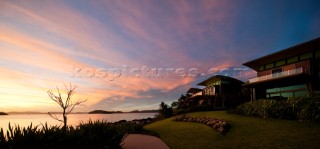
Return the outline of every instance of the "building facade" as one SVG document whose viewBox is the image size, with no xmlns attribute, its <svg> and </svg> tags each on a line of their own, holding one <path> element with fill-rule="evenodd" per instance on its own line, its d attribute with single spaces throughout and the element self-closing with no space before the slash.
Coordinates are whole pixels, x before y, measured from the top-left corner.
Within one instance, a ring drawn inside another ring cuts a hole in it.
<svg viewBox="0 0 320 149">
<path fill-rule="evenodd" d="M 187 91 L 187 95 L 186 93 L 187 97 L 191 97 L 202 96 L 203 94 L 203 90 L 198 88 L 191 88 Z"/>
<path fill-rule="evenodd" d="M 233 107 L 239 104 L 240 102 L 239 96 L 241 92 L 241 85 L 244 83 L 241 81 L 227 76 L 215 75 L 202 82 L 201 82 L 197 85 L 206 87 L 203 89 L 202 96 L 203 101 L 201 102 L 205 103 L 204 102 L 214 107 Z"/>
<path fill-rule="evenodd" d="M 320 90 L 320 38 L 319 38 L 313 40 L 273 53 L 254 60 L 242 64 L 251 68 L 257 72 L 257 77 L 250 79 L 247 83 L 242 86 L 249 89 L 250 91 L 251 100 L 260 99 L 270 98 L 279 99 L 294 97 L 305 96 L 308 94 L 316 92 Z"/>
</svg>

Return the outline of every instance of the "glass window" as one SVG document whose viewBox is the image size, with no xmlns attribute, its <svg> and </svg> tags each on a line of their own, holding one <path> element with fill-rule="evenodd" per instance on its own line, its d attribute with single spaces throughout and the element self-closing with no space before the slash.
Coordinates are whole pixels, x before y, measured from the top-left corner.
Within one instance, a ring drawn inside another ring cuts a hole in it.
<svg viewBox="0 0 320 149">
<path fill-rule="evenodd" d="M 276 89 L 274 88 L 272 89 L 267 89 L 266 92 L 269 93 L 276 92 Z"/>
<path fill-rule="evenodd" d="M 210 87 L 205 88 L 205 95 L 214 95 L 214 87 L 212 86 Z"/>
<path fill-rule="evenodd" d="M 306 96 L 308 92 L 306 91 L 300 91 L 298 92 L 294 92 L 294 96 L 297 97 Z"/>
<path fill-rule="evenodd" d="M 270 89 L 265 90 L 267 91 L 265 92 L 270 93 L 278 92 L 284 90 L 284 88 L 274 88 Z"/>
<path fill-rule="evenodd" d="M 287 63 L 290 64 L 291 63 L 298 62 L 298 56 L 297 56 L 287 59 Z"/>
<path fill-rule="evenodd" d="M 275 88 L 267 89 L 266 92 L 269 93 L 279 92 L 284 91 L 288 91 L 302 89 L 306 89 L 306 85 L 304 84 L 300 85 L 298 85 L 283 87 Z"/>
<path fill-rule="evenodd" d="M 277 61 L 276 63 L 276 67 L 280 66 L 285 65 L 285 60 L 280 60 L 282 61 Z"/>
<path fill-rule="evenodd" d="M 224 84 L 230 84 L 232 83 L 226 80 L 222 80 L 221 83 Z"/>
<path fill-rule="evenodd" d="M 297 85 L 285 87 L 285 90 L 291 90 L 302 89 L 306 89 L 306 85 L 304 84 L 300 85 Z"/>
<path fill-rule="evenodd" d="M 317 50 L 316 53 L 316 57 L 320 57 L 320 50 Z"/>
<path fill-rule="evenodd" d="M 267 69 L 275 68 L 274 67 L 274 63 L 269 63 L 271 64 L 268 64 L 264 67 Z"/>
<path fill-rule="evenodd" d="M 281 96 L 284 97 L 288 98 L 289 97 L 293 97 L 293 95 L 294 97 L 293 92 L 288 92 L 284 93 L 281 93 Z"/>
<path fill-rule="evenodd" d="M 262 71 L 264 70 L 264 66 L 259 66 L 259 69 L 257 70 Z"/>
<path fill-rule="evenodd" d="M 275 93 L 277 94 L 270 94 L 269 97 L 279 97 L 280 95 L 280 93 Z"/>
<path fill-rule="evenodd" d="M 313 53 L 311 52 L 301 55 L 300 56 L 300 60 L 303 60 L 308 59 L 313 57 Z"/>
<path fill-rule="evenodd" d="M 221 83 L 221 81 L 219 79 L 218 81 L 213 81 L 209 83 L 211 84 L 206 86 L 209 86 L 220 85 Z"/>
</svg>

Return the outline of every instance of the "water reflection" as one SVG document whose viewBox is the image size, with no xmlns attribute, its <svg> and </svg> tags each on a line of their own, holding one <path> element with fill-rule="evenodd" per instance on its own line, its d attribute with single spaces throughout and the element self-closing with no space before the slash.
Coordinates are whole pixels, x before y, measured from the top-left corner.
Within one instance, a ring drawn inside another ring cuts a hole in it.
<svg viewBox="0 0 320 149">
<path fill-rule="evenodd" d="M 56 125 L 61 125 L 62 127 L 62 123 L 56 120 L 52 119 L 49 115 L 45 114 L 14 114 L 10 115 L 1 115 L 0 118 L 0 127 L 7 131 L 9 122 L 10 122 L 11 126 L 18 125 L 24 127 L 29 126 L 32 122 L 33 126 L 44 124 L 46 123 L 51 126 Z M 155 113 L 119 113 L 115 114 L 72 114 L 68 115 L 68 125 L 76 126 L 81 122 L 86 122 L 90 120 L 94 121 L 99 120 L 111 122 L 113 122 L 121 120 L 126 120 L 130 121 L 130 120 L 146 118 L 150 117 L 154 117 Z"/>
</svg>

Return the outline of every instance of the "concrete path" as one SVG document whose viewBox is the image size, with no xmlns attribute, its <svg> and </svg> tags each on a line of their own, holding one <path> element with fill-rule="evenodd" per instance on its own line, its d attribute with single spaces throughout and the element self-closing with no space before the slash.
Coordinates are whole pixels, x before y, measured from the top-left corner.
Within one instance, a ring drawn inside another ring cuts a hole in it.
<svg viewBox="0 0 320 149">
<path fill-rule="evenodd" d="M 160 139 L 156 137 L 152 136 L 145 135 L 139 134 L 129 134 L 122 143 L 122 149 L 169 149 L 169 147 Z"/>
</svg>

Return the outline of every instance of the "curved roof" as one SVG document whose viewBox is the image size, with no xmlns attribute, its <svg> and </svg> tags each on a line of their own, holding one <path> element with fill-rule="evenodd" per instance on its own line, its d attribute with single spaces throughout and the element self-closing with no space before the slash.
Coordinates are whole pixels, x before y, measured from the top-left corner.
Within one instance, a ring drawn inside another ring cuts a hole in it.
<svg viewBox="0 0 320 149">
<path fill-rule="evenodd" d="M 237 79 L 231 77 L 219 75 L 214 75 L 216 76 L 213 76 L 197 84 L 198 85 L 206 86 L 209 82 L 223 80 L 230 81 L 231 83 L 242 84 L 243 84 L 243 82 Z"/>
<path fill-rule="evenodd" d="M 195 94 L 193 93 L 198 93 L 198 92 L 202 91 L 202 89 L 196 88 L 191 88 L 186 92 L 188 93 Z"/>
</svg>

